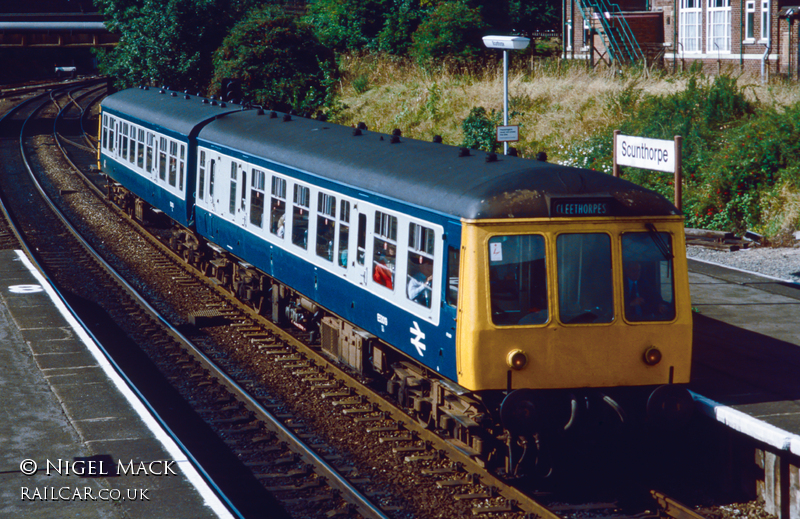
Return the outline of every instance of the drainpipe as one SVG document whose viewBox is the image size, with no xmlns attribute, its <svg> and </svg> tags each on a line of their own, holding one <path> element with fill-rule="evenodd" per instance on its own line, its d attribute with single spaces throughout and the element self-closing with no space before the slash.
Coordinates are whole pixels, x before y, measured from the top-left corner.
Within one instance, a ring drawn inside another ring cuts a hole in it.
<svg viewBox="0 0 800 519">
<path fill-rule="evenodd" d="M 740 0 L 740 70 L 743 70 L 744 66 L 744 61 L 743 57 L 744 51 L 744 47 L 743 43 L 744 37 L 744 18 L 745 14 L 744 7 L 744 0 Z"/>
<path fill-rule="evenodd" d="M 673 74 L 675 74 L 677 69 L 678 34 L 677 32 L 678 28 L 677 26 L 679 17 L 677 0 L 674 0 L 673 3 L 673 62 Z"/>
<path fill-rule="evenodd" d="M 761 79 L 762 83 L 766 83 L 766 77 L 765 73 L 766 65 L 771 48 L 770 40 L 768 39 L 765 52 L 761 60 Z"/>
</svg>

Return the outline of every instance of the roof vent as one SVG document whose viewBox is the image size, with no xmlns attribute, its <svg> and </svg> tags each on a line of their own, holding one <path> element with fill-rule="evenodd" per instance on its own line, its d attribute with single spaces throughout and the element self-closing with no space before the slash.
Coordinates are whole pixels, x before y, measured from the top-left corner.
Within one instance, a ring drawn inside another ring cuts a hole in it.
<svg viewBox="0 0 800 519">
<path fill-rule="evenodd" d="M 184 96 L 184 99 L 189 100 L 191 99 L 191 96 L 187 94 L 187 95 Z"/>
<path fill-rule="evenodd" d="M 486 155 L 485 160 L 488 163 L 497 162 L 498 158 L 496 153 L 492 152 L 491 152 Z"/>
<path fill-rule="evenodd" d="M 362 133 L 361 129 L 357 128 L 355 128 L 354 130 L 353 128 L 352 135 L 355 136 L 361 136 L 362 134 Z"/>
<path fill-rule="evenodd" d="M 165 91 L 162 89 L 160 89 L 159 92 L 161 94 L 165 94 Z"/>
<path fill-rule="evenodd" d="M 390 138 L 390 143 L 393 144 L 400 143 L 400 139 L 398 135 L 392 135 Z"/>
<path fill-rule="evenodd" d="M 435 143 L 440 144 L 444 141 L 442 141 L 442 136 L 440 135 L 435 135 L 433 138 L 432 142 Z"/>
<path fill-rule="evenodd" d="M 283 122 L 288 122 L 292 120 L 292 118 L 291 114 L 284 114 L 283 118 Z"/>
<path fill-rule="evenodd" d="M 385 138 L 381 135 L 379 138 L 380 141 L 383 141 L 384 139 Z"/>
<path fill-rule="evenodd" d="M 259 108 L 256 112 L 256 113 L 258 116 L 262 116 L 265 115 L 265 110 L 264 112 L 263 108 Z"/>
<path fill-rule="evenodd" d="M 277 118 L 278 116 L 277 112 L 273 111 L 271 111 L 269 117 L 272 119 Z"/>
<path fill-rule="evenodd" d="M 392 132 L 392 136 L 396 136 L 398 137 L 402 135 L 402 133 L 400 129 L 394 129 Z"/>
<path fill-rule="evenodd" d="M 508 155 L 511 156 L 516 157 L 518 156 L 518 152 L 516 148 L 512 147 L 509 147 L 508 150 Z"/>
<path fill-rule="evenodd" d="M 211 105 L 213 106 L 217 106 L 217 102 L 215 100 L 214 101 L 212 96 L 212 98 Z"/>
<path fill-rule="evenodd" d="M 466 157 L 470 156 L 470 152 L 469 148 L 461 147 L 463 148 L 459 148 L 459 157 Z"/>
<path fill-rule="evenodd" d="M 204 104 L 208 104 L 209 102 L 209 100 L 207 99 L 202 99 L 202 103 Z"/>
<path fill-rule="evenodd" d="M 363 122 L 359 122 L 357 125 L 357 128 L 361 130 L 368 130 L 368 129 L 367 125 Z"/>
<path fill-rule="evenodd" d="M 222 102 L 220 103 L 220 107 L 224 108 L 226 107 L 226 103 Z"/>
<path fill-rule="evenodd" d="M 177 93 L 175 92 L 171 92 L 171 97 L 177 97 Z"/>
</svg>

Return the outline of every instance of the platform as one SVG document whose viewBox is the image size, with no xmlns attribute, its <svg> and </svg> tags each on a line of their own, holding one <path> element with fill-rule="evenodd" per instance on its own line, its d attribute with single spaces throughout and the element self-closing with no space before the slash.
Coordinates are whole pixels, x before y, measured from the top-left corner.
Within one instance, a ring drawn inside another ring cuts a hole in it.
<svg viewBox="0 0 800 519">
<path fill-rule="evenodd" d="M 0 384 L 0 404 L 3 418 L 0 427 L 3 448 L 0 452 L 0 517 L 50 518 L 56 517 L 109 518 L 149 517 L 154 518 L 225 518 L 234 517 L 177 446 L 117 373 L 91 338 L 78 324 L 52 289 L 22 254 L 16 251 L 0 250 Z"/>
<path fill-rule="evenodd" d="M 762 491 L 767 511 L 779 517 L 800 517 L 800 477 L 797 472 L 800 453 L 800 285 L 726 267 L 689 259 L 692 306 L 694 310 L 694 340 L 691 389 L 702 412 L 733 429 L 764 443 L 769 451 L 765 458 L 765 487 Z"/>
</svg>

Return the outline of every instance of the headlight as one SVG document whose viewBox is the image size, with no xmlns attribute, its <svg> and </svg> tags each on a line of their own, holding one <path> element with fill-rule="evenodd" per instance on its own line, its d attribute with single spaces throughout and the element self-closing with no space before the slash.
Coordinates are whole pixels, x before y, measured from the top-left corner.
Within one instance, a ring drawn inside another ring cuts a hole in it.
<svg viewBox="0 0 800 519">
<path fill-rule="evenodd" d="M 526 354 L 520 350 L 513 350 L 508 354 L 507 359 L 507 363 L 510 368 L 516 370 L 521 370 L 527 365 L 528 361 Z"/>
<path fill-rule="evenodd" d="M 656 347 L 650 347 L 645 351 L 643 359 L 647 365 L 653 366 L 657 364 L 661 361 L 662 357 L 662 353 Z"/>
</svg>

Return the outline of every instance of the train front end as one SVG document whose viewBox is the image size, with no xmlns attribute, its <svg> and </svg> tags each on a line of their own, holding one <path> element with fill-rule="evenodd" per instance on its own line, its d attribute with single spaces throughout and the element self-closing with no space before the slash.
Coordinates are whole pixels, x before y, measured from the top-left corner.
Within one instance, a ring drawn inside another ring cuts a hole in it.
<svg viewBox="0 0 800 519">
<path fill-rule="evenodd" d="M 690 381 L 692 342 L 692 319 L 682 216 L 673 215 L 641 216 L 615 216 L 612 205 L 601 199 L 564 201 L 550 200 L 550 218 L 474 220 L 463 225 L 457 354 L 459 384 L 479 394 L 501 394 L 500 417 L 505 429 L 521 435 L 539 434 L 546 427 L 563 432 L 589 416 L 598 417 L 597 407 L 621 422 L 641 422 L 670 426 L 685 422 L 693 405 L 685 384 Z"/>
</svg>

